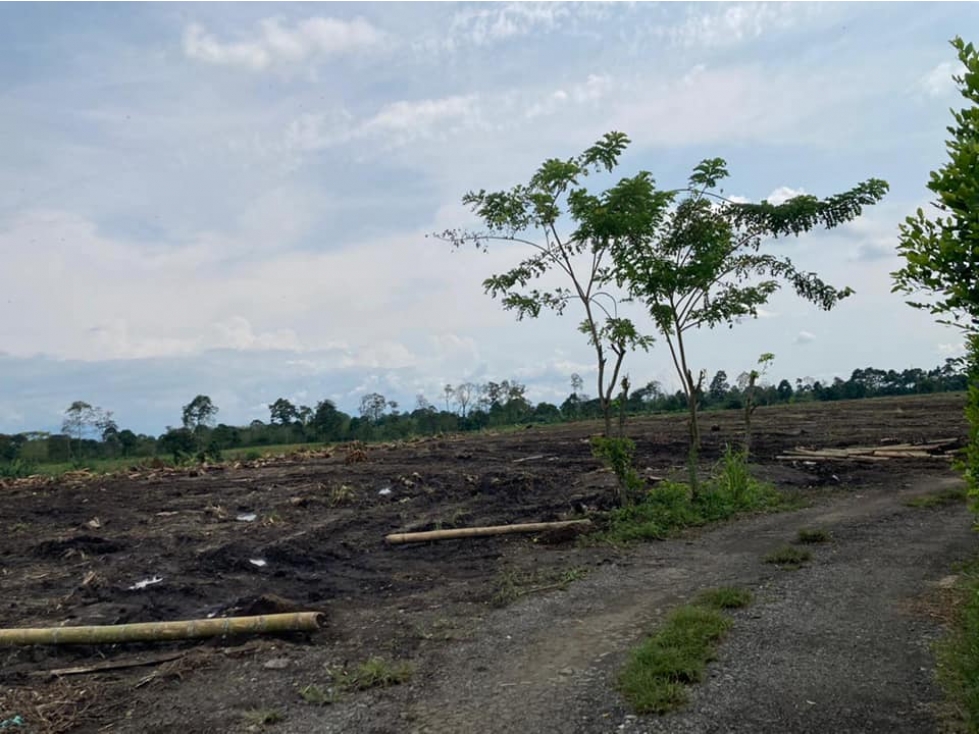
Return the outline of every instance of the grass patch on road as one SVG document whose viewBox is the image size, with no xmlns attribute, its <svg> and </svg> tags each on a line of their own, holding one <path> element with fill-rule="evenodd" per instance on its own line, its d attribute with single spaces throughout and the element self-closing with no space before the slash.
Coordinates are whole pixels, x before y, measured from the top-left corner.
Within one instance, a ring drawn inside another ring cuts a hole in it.
<svg viewBox="0 0 979 734">
<path fill-rule="evenodd" d="M 777 565 L 780 567 L 792 570 L 797 570 L 805 563 L 811 560 L 812 555 L 810 551 L 794 547 L 790 545 L 785 545 L 773 551 L 764 557 L 764 562 Z"/>
<path fill-rule="evenodd" d="M 728 587 L 708 591 L 701 594 L 696 602 L 676 609 L 668 616 L 663 626 L 633 651 L 618 680 L 619 688 L 630 705 L 640 714 L 653 713 L 662 714 L 680 707 L 687 702 L 687 686 L 702 681 L 708 663 L 715 659 L 718 645 L 734 622 L 720 610 L 745 606 L 751 601 L 751 594 L 746 590 Z"/>
<path fill-rule="evenodd" d="M 911 498 L 903 502 L 906 506 L 914 508 L 932 508 L 966 501 L 967 497 L 966 487 L 958 487 L 929 493 Z"/>
<path fill-rule="evenodd" d="M 384 687 L 402 684 L 411 679 L 413 670 L 409 663 L 393 663 L 378 657 L 372 657 L 351 670 L 340 672 L 334 679 L 344 688 L 350 690 L 366 690 L 371 688 Z"/>
<path fill-rule="evenodd" d="M 741 608 L 750 604 L 753 598 L 751 592 L 745 589 L 734 587 L 722 587 L 704 592 L 697 599 L 695 604 L 720 610 Z"/>
<path fill-rule="evenodd" d="M 969 732 L 979 732 L 979 557 L 970 562 L 961 572 L 961 577 L 950 597 L 951 614 L 953 621 L 950 631 L 934 645 L 937 662 L 937 677 L 944 690 L 951 709 L 949 713 Z"/>
<path fill-rule="evenodd" d="M 796 542 L 802 544 L 815 544 L 828 542 L 832 539 L 829 532 L 823 529 L 804 529 L 798 531 Z"/>
</svg>

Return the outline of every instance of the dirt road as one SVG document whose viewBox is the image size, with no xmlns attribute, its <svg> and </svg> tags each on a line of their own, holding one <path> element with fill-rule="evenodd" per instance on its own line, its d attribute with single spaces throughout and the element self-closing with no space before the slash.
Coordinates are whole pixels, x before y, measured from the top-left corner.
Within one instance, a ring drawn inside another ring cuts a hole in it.
<svg viewBox="0 0 979 734">
<path fill-rule="evenodd" d="M 905 494 L 941 488 L 953 476 L 946 456 L 867 462 L 784 462 L 777 457 L 791 449 L 914 443 L 965 434 L 961 394 L 802 405 L 758 410 L 753 469 L 758 476 L 818 504 L 807 510 L 743 519 L 679 539 L 630 548 L 551 546 L 516 535 L 393 547 L 382 542 L 388 532 L 565 519 L 585 508 L 608 506 L 614 479 L 591 454 L 588 437 L 597 427 L 585 423 L 367 447 L 368 461 L 347 463 L 344 448 L 250 465 L 167 471 L 137 466 L 127 475 L 0 485 L 0 627 L 115 624 L 243 613 L 270 593 L 328 615 L 328 628 L 310 638 L 0 649 L 0 719 L 18 714 L 38 733 L 101 732 L 220 734 L 262 729 L 275 732 L 605 732 L 810 731 L 932 731 L 929 704 L 936 700 L 926 642 L 939 630 L 935 621 L 915 615 L 912 601 L 978 545 L 964 507 L 927 510 L 904 507 Z M 709 680 L 695 690 L 689 711 L 661 719 L 631 719 L 613 685 L 626 654 L 672 608 L 707 588 L 732 583 L 752 588 L 758 600 L 738 617 Z M 644 476 L 682 475 L 686 428 L 679 416 L 651 416 L 628 423 Z M 306 686 L 332 687 L 336 670 L 349 670 L 370 656 L 412 663 L 415 672 L 408 684 L 385 689 L 343 693 L 334 705 L 312 706 L 298 694 Z M 815 549 L 815 562 L 797 572 L 778 571 L 760 559 L 803 527 L 819 524 L 834 531 L 834 543 Z M 742 435 L 740 412 L 705 413 L 705 468 Z M 163 653 L 182 654 L 171 663 L 56 679 L 44 674 L 53 669 L 119 661 Z M 584 575 L 563 591 L 531 593 L 502 610 L 493 606 L 503 581 L 519 576 L 525 590 Z M 156 576 L 162 582 L 140 589 L 136 582 Z M 278 722 L 255 725 L 262 712 Z"/>
<path fill-rule="evenodd" d="M 940 624 L 925 613 L 920 602 L 950 572 L 950 564 L 979 550 L 969 514 L 961 504 L 937 509 L 908 508 L 902 502 L 914 494 L 948 487 L 956 481 L 943 475 L 898 492 L 877 490 L 840 497 L 794 513 L 758 517 L 705 532 L 698 537 L 655 544 L 638 550 L 627 563 L 608 564 L 565 592 L 526 600 L 488 617 L 473 639 L 432 660 L 408 688 L 388 691 L 326 712 L 311 710 L 276 727 L 280 732 L 417 732 L 422 733 L 599 732 L 939 732 L 935 706 L 939 698 L 928 645 L 940 631 Z M 736 623 L 705 683 L 695 688 L 688 709 L 665 717 L 632 717 L 612 686 L 627 651 L 670 609 L 708 587 L 735 584 L 754 590 L 755 604 L 735 614 Z M 799 571 L 782 571 L 760 561 L 769 550 L 793 538 L 798 529 L 817 526 L 831 530 L 833 542 L 815 548 L 813 561 Z"/>
</svg>

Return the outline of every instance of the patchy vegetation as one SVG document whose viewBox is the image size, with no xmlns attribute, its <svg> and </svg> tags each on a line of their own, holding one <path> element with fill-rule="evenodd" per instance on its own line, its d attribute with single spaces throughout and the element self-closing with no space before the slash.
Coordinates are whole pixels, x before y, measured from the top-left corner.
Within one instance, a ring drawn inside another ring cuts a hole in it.
<svg viewBox="0 0 979 734">
<path fill-rule="evenodd" d="M 786 545 L 764 556 L 764 563 L 774 564 L 782 568 L 790 570 L 796 570 L 800 568 L 813 557 L 811 552 L 807 550 L 797 548 L 790 545 Z"/>
<path fill-rule="evenodd" d="M 680 707 L 687 702 L 687 686 L 701 681 L 708 663 L 715 659 L 717 646 L 733 622 L 719 610 L 744 607 L 751 602 L 751 594 L 748 590 L 733 588 L 720 588 L 703 593 L 695 603 L 675 609 L 667 618 L 662 628 L 641 644 L 631 655 L 619 678 L 619 687 L 629 704 L 640 714 L 654 713 L 661 714 Z"/>
<path fill-rule="evenodd" d="M 979 732 L 979 559 L 975 559 L 962 570 L 958 584 L 954 587 L 950 602 L 952 621 L 951 628 L 945 637 L 935 644 L 935 651 L 938 664 L 937 677 L 945 692 L 952 709 L 952 715 L 969 733 Z"/>
<path fill-rule="evenodd" d="M 379 657 L 371 657 L 351 670 L 344 670 L 336 674 L 335 678 L 339 685 L 348 690 L 364 690 L 380 687 L 386 687 L 401 684 L 410 680 L 413 673 L 412 666 L 406 662 L 391 662 Z"/>
<path fill-rule="evenodd" d="M 697 598 L 695 604 L 721 610 L 741 608 L 750 604 L 754 597 L 749 590 L 736 587 L 721 587 L 704 592 Z"/>
<path fill-rule="evenodd" d="M 805 528 L 798 531 L 796 542 L 803 544 L 816 544 L 829 542 L 833 536 L 825 529 L 807 529 Z"/>
<path fill-rule="evenodd" d="M 610 512 L 608 528 L 597 537 L 613 543 L 625 543 L 644 540 L 661 540 L 679 530 L 728 519 L 739 513 L 777 509 L 785 503 L 785 499 L 773 486 L 756 480 L 750 475 L 743 454 L 727 448 L 712 477 L 695 496 L 689 484 L 665 480 L 649 491 L 636 503 Z"/>
<path fill-rule="evenodd" d="M 961 488 L 953 488 L 925 494 L 908 499 L 904 504 L 909 507 L 918 508 L 930 508 L 967 501 L 967 489 L 963 487 Z"/>
</svg>

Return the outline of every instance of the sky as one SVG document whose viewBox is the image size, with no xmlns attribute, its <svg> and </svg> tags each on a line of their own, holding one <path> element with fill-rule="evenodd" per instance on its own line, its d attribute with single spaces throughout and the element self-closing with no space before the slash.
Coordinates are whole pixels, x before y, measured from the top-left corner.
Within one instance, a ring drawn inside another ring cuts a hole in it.
<svg viewBox="0 0 979 734">
<path fill-rule="evenodd" d="M 58 429 L 66 406 L 78 399 L 113 411 L 120 426 L 154 434 L 179 423 L 181 408 L 200 392 L 213 398 L 223 423 L 268 419 L 267 405 L 280 396 L 308 406 L 326 398 L 354 414 L 364 393 L 377 391 L 411 411 L 420 392 L 438 405 L 445 383 L 517 379 L 533 401 L 563 402 L 575 372 L 595 395 L 593 353 L 576 328 L 580 312 L 519 322 L 482 290 L 484 278 L 513 266 L 528 253 L 516 244 L 493 245 L 487 253 L 454 249 L 427 233 L 476 224 L 460 200 L 467 191 L 505 189 L 527 180 L 543 159 L 576 155 L 612 129 L 633 139 L 617 174 L 648 170 L 663 188 L 681 186 L 700 159 L 723 157 L 731 172 L 725 192 L 753 201 L 838 193 L 874 176 L 892 186 L 885 200 L 845 227 L 765 245 L 857 293 L 828 313 L 782 292 L 751 322 L 690 337 L 692 365 L 735 376 L 772 351 L 771 379 L 848 377 L 854 368 L 932 367 L 961 352 L 961 337 L 891 294 L 899 222 L 929 203 L 928 173 L 944 164 L 949 108 L 962 106 L 952 78 L 959 64 L 948 40 L 979 23 L 979 5 L 968 3 L 581 3 L 306 3 L 2 3 L 0 13 L 0 432 Z M 678 389 L 668 351 L 660 342 L 624 363 L 635 387 L 653 380 Z M 652 328 L 641 311 L 627 311 L 645 331 Z"/>
</svg>

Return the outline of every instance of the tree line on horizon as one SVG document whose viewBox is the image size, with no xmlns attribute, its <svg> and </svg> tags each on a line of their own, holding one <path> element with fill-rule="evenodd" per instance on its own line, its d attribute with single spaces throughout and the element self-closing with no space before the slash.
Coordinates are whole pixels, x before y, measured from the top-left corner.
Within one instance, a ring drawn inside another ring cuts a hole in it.
<svg viewBox="0 0 979 734">
<path fill-rule="evenodd" d="M 362 396 L 357 416 L 339 410 L 331 400 L 322 400 L 312 408 L 280 397 L 268 405 L 268 420 L 257 419 L 237 427 L 216 421 L 219 410 L 208 395 L 199 395 L 182 408 L 180 427 L 170 427 L 158 437 L 118 427 L 112 412 L 79 400 L 67 408 L 60 434 L 37 431 L 0 436 L 0 465 L 79 462 L 97 459 L 164 456 L 176 458 L 205 457 L 218 458 L 223 450 L 297 443 L 387 440 L 533 424 L 546 424 L 602 419 L 601 399 L 586 394 L 581 376 L 571 375 L 571 392 L 560 405 L 544 401 L 534 404 L 525 397 L 526 386 L 514 380 L 480 383 L 467 382 L 443 387 L 438 406 L 419 393 L 414 408 L 409 411 L 375 391 Z M 749 388 L 756 406 L 962 391 L 968 388 L 968 379 L 958 360 L 948 358 L 943 365 L 930 370 L 911 368 L 900 371 L 873 368 L 855 369 L 847 380 L 837 377 L 828 383 L 806 378 L 753 385 L 747 372 L 730 379 L 724 370 L 717 371 L 698 393 L 699 407 L 706 410 L 743 409 Z M 613 401 L 614 411 L 629 416 L 687 411 L 688 399 L 684 391 L 667 392 L 654 380 Z"/>
</svg>

